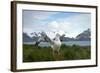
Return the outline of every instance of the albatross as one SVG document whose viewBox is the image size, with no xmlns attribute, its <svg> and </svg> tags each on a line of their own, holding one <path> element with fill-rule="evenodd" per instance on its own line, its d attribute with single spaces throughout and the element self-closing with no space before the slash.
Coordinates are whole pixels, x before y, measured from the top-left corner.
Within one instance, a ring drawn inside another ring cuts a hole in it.
<svg viewBox="0 0 100 73">
<path fill-rule="evenodd" d="M 41 35 L 42 39 L 43 37 L 45 41 L 46 40 L 50 45 L 54 53 L 55 53 L 59 54 L 60 46 L 61 48 L 61 43 L 60 38 L 61 36 L 57 33 L 54 39 L 50 39 L 45 32 L 42 32 Z M 39 38 L 39 40 L 40 40 L 40 39 Z"/>
</svg>

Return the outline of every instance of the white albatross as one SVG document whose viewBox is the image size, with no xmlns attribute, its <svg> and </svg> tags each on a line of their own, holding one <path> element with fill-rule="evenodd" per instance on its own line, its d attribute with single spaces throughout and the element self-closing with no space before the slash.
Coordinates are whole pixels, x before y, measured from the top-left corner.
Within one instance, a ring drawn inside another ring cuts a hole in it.
<svg viewBox="0 0 100 73">
<path fill-rule="evenodd" d="M 61 43 L 60 38 L 61 36 L 57 33 L 54 39 L 50 39 L 45 32 L 42 32 L 41 35 L 43 39 L 44 37 L 44 40 L 48 41 L 48 42 L 50 45 L 54 53 L 55 53 L 59 54 L 60 46 L 61 48 Z"/>
</svg>

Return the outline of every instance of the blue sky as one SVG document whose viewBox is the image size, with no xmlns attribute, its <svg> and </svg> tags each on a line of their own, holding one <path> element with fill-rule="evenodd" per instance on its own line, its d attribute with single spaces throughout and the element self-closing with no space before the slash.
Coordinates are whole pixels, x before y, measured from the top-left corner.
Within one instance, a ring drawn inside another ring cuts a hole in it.
<svg viewBox="0 0 100 73">
<path fill-rule="evenodd" d="M 35 32 L 39 32 L 43 31 L 48 32 L 54 32 L 65 33 L 66 35 L 66 37 L 76 37 L 78 34 L 91 27 L 91 14 L 89 13 L 84 13 L 80 12 L 82 13 L 76 12 L 62 12 L 48 11 L 44 11 L 28 10 L 23 10 L 22 16 L 23 18 L 22 17 L 23 21 L 22 20 L 23 24 L 23 32 L 25 32 L 29 34 L 30 33 Z"/>
</svg>

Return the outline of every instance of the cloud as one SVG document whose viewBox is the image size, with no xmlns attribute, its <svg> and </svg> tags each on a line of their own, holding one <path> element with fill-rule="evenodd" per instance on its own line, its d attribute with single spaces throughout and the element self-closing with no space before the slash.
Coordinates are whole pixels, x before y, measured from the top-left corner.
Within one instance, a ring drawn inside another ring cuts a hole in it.
<svg viewBox="0 0 100 73">
<path fill-rule="evenodd" d="M 64 22 L 66 25 L 66 21 L 68 23 L 71 23 L 71 27 L 79 28 L 77 27 L 82 28 L 86 28 L 90 27 L 91 21 L 91 15 L 87 13 L 81 13 L 83 14 L 79 14 L 68 17 L 62 18 L 64 19 L 60 19 L 57 21 L 62 22 Z"/>
<path fill-rule="evenodd" d="M 49 12 L 45 11 L 45 12 L 34 11 L 32 14 L 34 20 L 35 19 L 41 20 L 46 19 L 53 15 L 59 13 L 57 12 Z"/>
<path fill-rule="evenodd" d="M 41 31 L 50 32 L 58 32 L 62 34 L 62 33 L 66 33 L 66 36 L 75 37 L 78 36 L 76 35 L 83 31 L 89 28 L 90 28 L 91 24 L 91 15 L 88 13 L 66 13 L 68 14 L 61 12 L 56 12 L 40 11 L 31 11 L 27 10 L 29 11 L 25 11 L 23 15 L 23 30 L 27 32 L 37 32 Z"/>
<path fill-rule="evenodd" d="M 24 28 L 30 28 L 31 29 L 32 27 L 34 28 L 35 26 L 36 28 L 38 27 L 39 28 L 39 27 L 42 27 L 42 25 L 47 24 L 48 22 L 46 19 L 48 19 L 49 20 L 50 17 L 51 17 L 59 12 L 37 11 L 37 10 L 34 11 L 34 10 L 23 10 L 23 18 L 22 18 L 22 21 L 23 21 L 23 26 Z M 37 27 L 36 27 L 37 26 Z"/>
<path fill-rule="evenodd" d="M 50 28 L 51 30 L 55 29 L 53 30 L 58 30 L 59 28 L 59 24 L 55 21 L 53 21 L 48 24 L 48 28 Z"/>
<path fill-rule="evenodd" d="M 60 29 L 68 33 L 67 36 L 74 37 L 75 37 L 80 33 L 89 28 L 91 28 L 91 14 L 85 13 L 81 13 L 83 14 L 79 14 L 67 17 L 62 18 L 56 21 L 60 24 L 59 30 Z"/>
</svg>

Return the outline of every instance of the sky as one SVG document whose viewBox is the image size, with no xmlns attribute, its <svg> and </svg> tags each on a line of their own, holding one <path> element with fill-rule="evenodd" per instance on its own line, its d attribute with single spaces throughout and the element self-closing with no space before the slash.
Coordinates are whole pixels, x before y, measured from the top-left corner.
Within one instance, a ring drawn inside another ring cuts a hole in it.
<svg viewBox="0 0 100 73">
<path fill-rule="evenodd" d="M 25 32 L 29 34 L 33 32 L 40 32 L 42 31 L 50 33 L 53 32 L 58 32 L 60 34 L 64 34 L 62 33 L 66 34 L 66 37 L 75 37 L 79 34 L 85 30 L 86 30 L 91 27 L 91 15 L 90 13 L 74 12 L 62 12 L 58 11 L 60 12 L 54 11 L 41 11 L 37 10 L 39 11 L 35 10 L 23 10 L 22 16 L 23 32 Z"/>
</svg>

